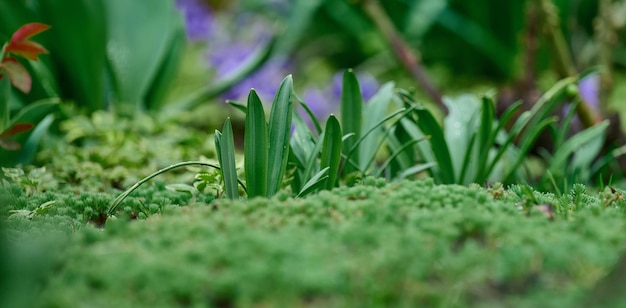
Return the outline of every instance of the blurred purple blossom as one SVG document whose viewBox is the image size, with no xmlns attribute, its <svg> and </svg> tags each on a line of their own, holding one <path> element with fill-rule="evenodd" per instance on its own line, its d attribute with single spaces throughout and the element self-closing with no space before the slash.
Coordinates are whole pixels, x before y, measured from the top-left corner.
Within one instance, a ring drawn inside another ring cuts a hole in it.
<svg viewBox="0 0 626 308">
<path fill-rule="evenodd" d="M 600 107 L 599 97 L 600 81 L 600 76 L 597 74 L 592 74 L 585 77 L 578 82 L 579 94 L 583 101 L 581 103 L 585 104 L 594 111 L 598 112 Z M 575 126 L 580 126 L 580 120 L 577 114 L 572 120 L 572 124 Z M 563 109 L 563 115 L 566 115 L 569 111 L 571 107 L 571 104 L 566 104 Z"/>
<path fill-rule="evenodd" d="M 333 78 L 331 83 L 324 89 L 310 88 L 305 91 L 302 97 L 313 113 L 318 119 L 323 121 L 332 113 L 336 112 L 339 107 L 341 96 L 341 92 L 343 80 L 343 72 L 338 72 Z M 379 83 L 371 74 L 365 73 L 357 73 L 357 77 L 361 90 L 364 102 L 366 102 L 379 90 Z"/>
<path fill-rule="evenodd" d="M 587 76 L 579 81 L 578 85 L 579 89 L 579 93 L 581 97 L 588 106 L 593 109 L 597 111 L 600 107 L 599 98 L 600 80 L 600 76 L 597 74 L 593 74 Z"/>
<path fill-rule="evenodd" d="M 176 0 L 176 7 L 184 15 L 186 33 L 189 40 L 196 41 L 207 39 L 210 34 L 213 30 L 213 15 L 210 8 L 206 2 L 201 0 Z"/>
</svg>

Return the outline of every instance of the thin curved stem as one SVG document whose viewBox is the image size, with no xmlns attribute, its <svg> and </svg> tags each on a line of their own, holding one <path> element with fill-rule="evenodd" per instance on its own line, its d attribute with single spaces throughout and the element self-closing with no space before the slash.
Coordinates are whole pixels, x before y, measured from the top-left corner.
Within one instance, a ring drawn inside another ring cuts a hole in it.
<svg viewBox="0 0 626 308">
<path fill-rule="evenodd" d="M 216 165 L 204 162 L 196 161 L 188 161 L 175 164 L 169 166 L 159 170 L 149 175 L 136 183 L 117 197 L 112 203 L 107 212 L 108 216 L 112 216 L 115 211 L 124 199 L 140 186 L 155 177 L 161 174 L 166 172 L 180 167 L 191 166 L 195 165 L 198 166 L 203 166 L 210 167 L 215 169 L 220 170 L 220 167 Z M 245 185 L 238 179 L 239 184 L 243 187 L 246 192 L 247 192 Z"/>
</svg>

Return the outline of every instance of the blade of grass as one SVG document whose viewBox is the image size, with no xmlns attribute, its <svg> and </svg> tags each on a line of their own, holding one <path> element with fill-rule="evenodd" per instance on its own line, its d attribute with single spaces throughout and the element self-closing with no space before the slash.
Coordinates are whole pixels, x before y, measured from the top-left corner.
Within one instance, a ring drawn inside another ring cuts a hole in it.
<svg viewBox="0 0 626 308">
<path fill-rule="evenodd" d="M 265 196 L 267 189 L 268 157 L 269 146 L 268 139 L 268 130 L 262 103 L 255 90 L 251 90 L 248 97 L 248 105 L 246 109 L 246 114 L 244 136 L 244 162 L 245 176 L 248 189 L 248 197 L 251 198 L 259 196 Z"/>
<path fill-rule="evenodd" d="M 271 197 L 280 189 L 286 169 L 289 153 L 289 140 L 292 121 L 293 105 L 292 99 L 293 85 L 292 75 L 288 75 L 282 82 L 277 92 L 272 105 L 269 124 L 269 141 L 267 191 L 266 196 Z"/>
</svg>

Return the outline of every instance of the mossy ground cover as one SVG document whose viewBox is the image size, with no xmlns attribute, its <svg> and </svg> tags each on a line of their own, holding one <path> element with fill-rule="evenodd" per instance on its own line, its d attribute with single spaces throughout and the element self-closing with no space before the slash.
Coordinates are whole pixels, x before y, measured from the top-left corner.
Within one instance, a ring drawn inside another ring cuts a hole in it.
<svg viewBox="0 0 626 308">
<path fill-rule="evenodd" d="M 120 210 L 117 219 L 108 219 L 103 228 L 89 218 L 116 195 L 108 193 L 73 195 L 64 199 L 47 192 L 35 192 L 26 197 L 22 187 L 4 186 L 2 218 L 8 239 L 9 273 L 13 304 L 48 307 L 151 307 L 312 306 L 464 306 L 569 307 L 585 304 L 594 288 L 613 268 L 626 247 L 626 204 L 621 191 L 607 189 L 599 193 L 589 193 L 579 184 L 562 196 L 528 191 L 519 185 L 509 189 L 435 185 L 432 180 L 393 182 L 367 179 L 353 187 L 343 187 L 301 199 L 293 199 L 285 192 L 270 199 L 200 201 L 179 197 L 187 194 L 167 190 L 159 183 L 150 185 L 131 197 L 128 204 L 155 204 L 153 211 L 136 218 L 128 210 Z M 31 210 L 55 197 L 57 202 L 46 211 L 28 216 L 26 212 L 15 212 L 8 218 L 8 210 Z"/>
</svg>

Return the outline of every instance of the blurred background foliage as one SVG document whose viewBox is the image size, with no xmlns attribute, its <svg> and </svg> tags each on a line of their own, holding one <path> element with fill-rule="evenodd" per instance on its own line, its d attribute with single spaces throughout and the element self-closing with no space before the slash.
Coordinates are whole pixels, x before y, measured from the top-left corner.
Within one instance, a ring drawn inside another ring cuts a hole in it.
<svg viewBox="0 0 626 308">
<path fill-rule="evenodd" d="M 559 76 L 554 64 L 561 61 L 550 54 L 549 24 L 538 11 L 547 1 L 555 6 L 560 27 L 577 72 L 599 65 L 608 64 L 619 72 L 626 66 L 626 47 L 623 42 L 625 1 L 583 0 L 532 0 L 507 2 L 486 0 L 471 2 L 456 0 L 389 1 L 357 0 L 334 1 L 274 0 L 270 1 L 248 0 L 232 1 L 210 0 L 161 0 L 149 2 L 66 0 L 1 0 L 0 5 L 0 31 L 3 39 L 25 22 L 39 21 L 53 25 L 51 31 L 42 35 L 40 40 L 51 52 L 39 63 L 30 63 L 31 72 L 40 77 L 35 90 L 26 97 L 16 95 L 16 101 L 24 103 L 47 97 L 59 96 L 91 111 L 102 109 L 117 109 L 127 112 L 126 104 L 141 110 L 159 110 L 166 101 L 176 102 L 184 94 L 210 86 L 236 72 L 254 52 L 276 36 L 277 42 L 270 57 L 264 59 L 257 72 L 230 85 L 219 99 L 239 99 L 238 94 L 247 92 L 252 85 L 263 99 L 264 86 L 273 89 L 287 73 L 293 73 L 302 92 L 324 89 L 335 74 L 347 68 L 355 68 L 370 80 L 397 80 L 400 87 L 422 90 L 395 55 L 378 17 L 368 7 L 378 7 L 416 57 L 437 89 L 446 94 L 490 87 L 511 88 L 532 73 L 536 83 L 546 88 Z M 602 57 L 607 39 L 610 43 L 611 60 L 604 64 Z M 602 16 L 599 7 L 609 5 L 609 16 Z M 183 27 L 187 35 L 187 44 L 181 39 Z M 608 31 L 609 38 L 602 38 L 602 31 Z M 611 29 L 602 30 L 603 23 Z M 532 56 L 532 63 L 524 60 Z M 378 87 L 375 81 L 369 87 Z"/>
<path fill-rule="evenodd" d="M 233 109 L 221 103 L 226 100 L 243 101 L 252 87 L 265 104 L 270 102 L 280 81 L 288 74 L 294 74 L 294 88 L 319 119 L 339 111 L 341 76 L 346 68 L 353 68 L 358 77 L 364 99 L 368 100 L 385 81 L 394 80 L 399 88 L 413 90 L 418 98 L 441 116 L 448 112 L 442 97 L 496 90 L 496 111 L 500 113 L 521 98 L 525 109 L 530 109 L 537 99 L 559 79 L 587 72 L 579 84 L 583 104 L 579 104 L 581 121 L 572 126 L 573 133 L 610 117 L 612 121 L 607 133 L 607 150 L 625 144 L 618 115 L 626 111 L 621 99 L 626 93 L 624 70 L 626 63 L 625 30 L 626 0 L 529 0 L 521 1 L 401 0 L 387 1 L 365 0 L 238 0 L 158 0 L 148 1 L 98 0 L 0 0 L 0 39 L 6 40 L 22 24 L 35 21 L 51 24 L 53 28 L 36 39 L 51 52 L 26 66 L 34 77 L 33 90 L 27 95 L 12 91 L 12 114 L 35 101 L 47 98 L 61 98 L 60 117 L 50 129 L 58 135 L 65 132 L 59 124 L 80 114 L 88 115 L 104 109 L 123 117 L 142 117 L 145 113 L 162 121 L 175 121 L 207 131 L 220 127 L 225 116 L 232 116 L 235 133 L 240 135 L 244 118 Z M 540 138 L 538 146 L 550 148 L 551 143 Z"/>
</svg>

